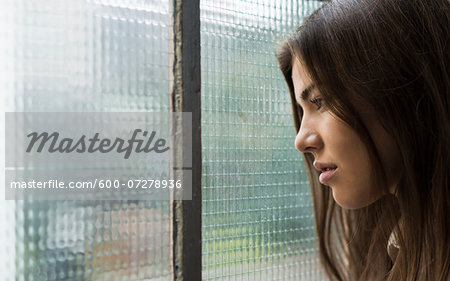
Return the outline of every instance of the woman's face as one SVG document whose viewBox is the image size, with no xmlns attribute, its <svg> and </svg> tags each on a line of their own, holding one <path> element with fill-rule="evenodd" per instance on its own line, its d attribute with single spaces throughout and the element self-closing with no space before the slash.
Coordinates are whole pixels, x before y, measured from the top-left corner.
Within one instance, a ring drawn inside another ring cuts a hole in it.
<svg viewBox="0 0 450 281">
<path fill-rule="evenodd" d="M 295 145 L 298 150 L 305 153 L 312 153 L 314 157 L 314 167 L 320 172 L 319 181 L 331 188 L 335 201 L 344 208 L 353 209 L 364 207 L 374 202 L 389 191 L 393 194 L 400 175 L 400 155 L 393 139 L 382 127 L 376 119 L 373 114 L 364 113 L 362 118 L 374 142 L 382 163 L 388 186 L 380 186 L 379 182 L 375 177 L 374 168 L 369 158 L 368 150 L 360 138 L 351 127 L 327 110 L 327 106 L 320 101 L 320 93 L 315 87 L 305 69 L 298 60 L 294 60 L 292 74 L 296 100 L 303 110 L 303 115 L 300 128 L 295 140 Z"/>
</svg>

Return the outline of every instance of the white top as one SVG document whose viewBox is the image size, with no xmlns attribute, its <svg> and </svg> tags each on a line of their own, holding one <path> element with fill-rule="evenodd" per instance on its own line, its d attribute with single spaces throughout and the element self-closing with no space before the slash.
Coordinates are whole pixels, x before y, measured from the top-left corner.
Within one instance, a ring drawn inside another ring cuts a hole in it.
<svg viewBox="0 0 450 281">
<path fill-rule="evenodd" d="M 399 246 L 397 242 L 397 238 L 395 234 L 395 231 L 392 231 L 390 237 L 388 241 L 387 248 L 388 255 L 389 255 L 393 263 L 394 262 L 395 262 L 399 249 Z"/>
</svg>

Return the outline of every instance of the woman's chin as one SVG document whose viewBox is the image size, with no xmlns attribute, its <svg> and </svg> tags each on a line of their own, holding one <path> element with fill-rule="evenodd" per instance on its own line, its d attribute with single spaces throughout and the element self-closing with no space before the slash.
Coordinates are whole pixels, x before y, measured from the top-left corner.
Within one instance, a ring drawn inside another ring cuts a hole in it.
<svg viewBox="0 0 450 281">
<path fill-rule="evenodd" d="M 344 209 L 352 210 L 357 209 L 363 208 L 373 203 L 378 200 L 381 196 L 379 196 L 373 197 L 375 196 L 369 197 L 359 196 L 355 194 L 347 194 L 347 196 L 340 194 L 332 187 L 331 186 L 332 190 L 333 198 L 338 205 Z"/>
</svg>

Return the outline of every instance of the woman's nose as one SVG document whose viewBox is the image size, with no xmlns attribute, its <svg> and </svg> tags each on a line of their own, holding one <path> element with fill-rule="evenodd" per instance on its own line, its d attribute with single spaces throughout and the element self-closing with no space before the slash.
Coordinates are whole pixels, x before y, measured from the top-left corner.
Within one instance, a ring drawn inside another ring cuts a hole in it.
<svg viewBox="0 0 450 281">
<path fill-rule="evenodd" d="M 320 136 L 316 130 L 312 127 L 305 123 L 306 124 L 302 124 L 299 130 L 295 139 L 295 147 L 300 151 L 304 153 L 308 152 L 313 153 L 322 148 L 323 144 L 323 142 Z"/>
</svg>

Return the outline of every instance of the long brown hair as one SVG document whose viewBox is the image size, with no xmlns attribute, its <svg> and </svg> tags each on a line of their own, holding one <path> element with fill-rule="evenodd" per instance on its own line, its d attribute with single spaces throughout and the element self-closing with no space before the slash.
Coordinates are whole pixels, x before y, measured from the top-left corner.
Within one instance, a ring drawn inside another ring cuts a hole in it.
<svg viewBox="0 0 450 281">
<path fill-rule="evenodd" d="M 394 195 L 387 195 L 369 206 L 356 210 L 345 210 L 335 203 L 329 188 L 320 184 L 312 164 L 314 159 L 311 154 L 304 154 L 312 192 L 321 260 L 331 280 L 423 280 L 442 281 L 450 279 L 450 193 L 449 189 L 450 159 L 450 2 L 446 0 L 343 0 L 328 2 L 311 15 L 280 47 L 276 55 L 290 91 L 295 127 L 298 132 L 301 123 L 302 111 L 295 101 L 292 77 L 293 59 L 299 59 L 307 70 L 330 111 L 353 128 L 365 144 L 381 181 L 385 178 L 373 140 L 361 119 L 361 104 L 369 105 L 377 113 L 378 121 L 395 140 L 402 158 L 402 175 Z M 394 233 L 399 247 L 398 255 L 393 260 L 387 253 L 388 238 Z"/>
</svg>

